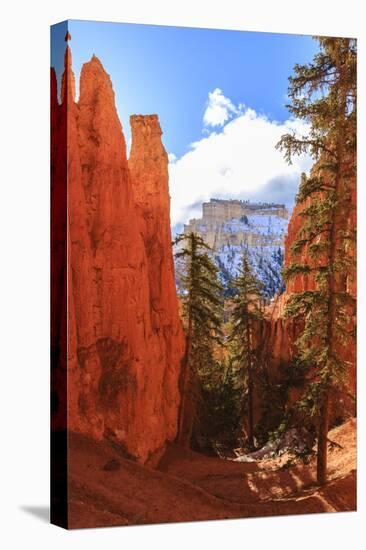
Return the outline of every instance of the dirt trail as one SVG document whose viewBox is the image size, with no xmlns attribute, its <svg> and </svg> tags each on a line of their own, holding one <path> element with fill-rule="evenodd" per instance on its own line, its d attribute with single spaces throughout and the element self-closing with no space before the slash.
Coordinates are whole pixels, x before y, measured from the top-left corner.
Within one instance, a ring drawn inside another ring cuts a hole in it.
<svg viewBox="0 0 366 550">
<path fill-rule="evenodd" d="M 79 435 L 70 434 L 69 445 L 69 467 L 70 471 L 69 496 L 70 500 L 69 527 L 84 527 L 186 521 L 323 512 L 354 510 L 356 506 L 355 497 L 356 476 L 355 421 L 351 420 L 329 433 L 330 439 L 342 447 L 335 446 L 329 453 L 330 482 L 321 490 L 315 484 L 315 464 L 306 465 L 298 464 L 289 468 L 283 467 L 283 459 L 247 463 L 230 461 L 208 457 L 170 445 L 156 470 L 123 458 L 109 443 L 97 443 Z"/>
</svg>

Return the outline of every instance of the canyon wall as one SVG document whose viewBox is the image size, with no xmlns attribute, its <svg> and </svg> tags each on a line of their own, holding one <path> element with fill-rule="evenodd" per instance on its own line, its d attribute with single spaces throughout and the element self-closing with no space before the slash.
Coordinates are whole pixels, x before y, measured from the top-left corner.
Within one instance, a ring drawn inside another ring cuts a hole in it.
<svg viewBox="0 0 366 550">
<path fill-rule="evenodd" d="M 312 272 L 295 274 L 287 283 L 285 292 L 275 298 L 267 308 L 259 337 L 268 365 L 270 379 L 275 383 L 282 383 L 288 375 L 285 370 L 297 355 L 296 341 L 303 329 L 302 323 L 286 318 L 285 311 L 287 303 L 291 295 L 316 288 L 316 283 Z M 338 247 L 343 247 L 343 254 L 349 258 L 349 266 L 345 274 L 341 276 L 336 276 L 336 290 L 347 293 L 351 298 L 356 299 L 356 204 L 356 177 L 347 177 L 354 159 L 349 159 L 344 168 L 345 172 L 344 182 L 347 182 L 342 190 L 342 198 L 336 221 L 339 235 Z M 342 360 L 348 362 L 348 368 L 344 384 L 339 383 L 336 389 L 337 394 L 332 401 L 332 414 L 333 418 L 355 415 L 356 377 L 356 343 L 350 339 L 346 344 L 338 344 L 337 352 Z M 284 267 L 288 266 L 293 262 L 313 267 L 322 263 L 322 257 L 320 253 L 315 259 L 311 258 L 307 244 L 300 253 L 295 253 L 292 248 L 306 219 L 301 214 L 304 208 L 310 206 L 317 197 L 307 199 L 305 203 L 298 203 L 294 209 L 288 225 L 288 232 L 285 243 Z M 354 305 L 339 308 L 339 313 L 349 320 L 346 327 L 351 332 L 356 327 L 356 313 Z M 295 400 L 302 389 L 293 388 L 291 394 Z M 313 167 L 313 173 L 318 174 L 318 163 Z M 326 172 L 321 174 L 326 184 Z M 343 239 L 344 234 L 348 234 L 348 239 Z"/>
<path fill-rule="evenodd" d="M 127 161 L 125 139 L 117 113 L 111 80 L 96 56 L 84 64 L 81 71 L 79 100 L 75 103 L 75 80 L 71 65 L 71 51 L 67 45 L 61 89 L 61 105 L 57 101 L 56 78 L 52 71 L 52 155 L 51 164 L 53 228 L 53 290 L 52 335 L 54 396 L 53 430 L 67 428 L 97 439 L 106 438 L 125 450 L 127 455 L 143 463 L 176 435 L 180 398 L 178 387 L 180 364 L 184 351 L 184 336 L 178 313 L 170 232 L 167 156 L 161 141 L 161 131 L 157 116 L 132 116 L 132 149 L 130 161 Z M 67 378 L 67 391 L 60 391 L 61 385 Z M 67 418 L 61 414 L 67 400 Z"/>
<path fill-rule="evenodd" d="M 252 203 L 248 201 L 211 199 L 210 202 L 202 203 L 202 217 L 189 220 L 184 226 L 184 233 L 194 232 L 200 234 L 208 245 L 216 252 L 226 246 L 247 246 L 252 247 L 259 246 L 263 247 L 270 246 L 278 247 L 283 245 L 284 229 L 287 229 L 288 212 L 285 206 L 272 203 Z"/>
</svg>

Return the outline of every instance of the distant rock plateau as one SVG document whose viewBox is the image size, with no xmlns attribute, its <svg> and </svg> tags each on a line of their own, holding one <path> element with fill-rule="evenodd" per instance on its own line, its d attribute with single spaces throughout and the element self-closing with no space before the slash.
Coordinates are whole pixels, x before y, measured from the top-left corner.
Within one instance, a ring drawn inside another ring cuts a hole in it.
<svg viewBox="0 0 366 550">
<path fill-rule="evenodd" d="M 281 273 L 284 257 L 284 246 L 289 220 L 289 213 L 285 205 L 272 203 L 253 203 L 243 200 L 234 200 L 212 199 L 202 205 L 202 217 L 198 219 L 191 219 L 184 227 L 184 233 L 194 232 L 200 235 L 203 239 L 212 249 L 212 254 L 220 271 L 220 277 L 223 284 L 226 296 L 230 296 L 232 292 L 230 285 L 231 280 L 238 275 L 243 254 L 247 253 L 251 265 L 256 275 L 262 284 L 265 297 L 269 299 L 283 290 L 283 283 Z M 180 270 L 179 262 L 176 261 L 177 283 L 179 289 L 179 276 Z"/>
</svg>

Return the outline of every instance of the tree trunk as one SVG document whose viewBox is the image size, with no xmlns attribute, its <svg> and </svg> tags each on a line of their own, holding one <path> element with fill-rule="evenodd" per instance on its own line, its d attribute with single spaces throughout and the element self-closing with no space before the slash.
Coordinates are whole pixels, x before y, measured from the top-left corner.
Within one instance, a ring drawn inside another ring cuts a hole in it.
<svg viewBox="0 0 366 550">
<path fill-rule="evenodd" d="M 253 376 L 252 371 L 251 350 L 251 346 L 250 329 L 249 322 L 247 322 L 246 332 L 247 342 L 247 358 L 248 380 L 248 444 L 251 450 L 254 450 L 254 432 L 253 409 Z"/>
<path fill-rule="evenodd" d="M 192 321 L 190 317 L 189 321 L 188 332 L 186 343 L 186 351 L 184 360 L 183 371 L 182 396 L 180 409 L 177 442 L 180 445 L 186 448 L 190 447 L 193 425 L 193 404 L 189 398 L 190 388 L 190 363 L 192 344 Z"/>
<path fill-rule="evenodd" d="M 254 438 L 253 415 L 253 388 L 251 368 L 248 371 L 248 444 L 251 450 L 254 450 L 255 447 L 254 442 Z"/>
<path fill-rule="evenodd" d="M 191 260 L 189 273 L 190 283 L 189 297 L 188 318 L 188 326 L 186 344 L 186 353 L 185 353 L 182 390 L 182 397 L 179 418 L 177 441 L 179 445 L 189 448 L 191 440 L 193 425 L 193 404 L 192 399 L 189 399 L 190 387 L 191 363 L 192 342 L 193 334 L 192 294 L 194 271 L 194 267 L 196 256 L 197 245 L 193 234 L 191 234 L 190 242 Z"/>
<path fill-rule="evenodd" d="M 318 430 L 317 458 L 317 481 L 319 485 L 324 485 L 327 481 L 327 444 L 328 438 L 327 438 L 329 427 L 329 392 L 327 391 L 324 397 L 322 405 L 320 409 L 320 414 Z"/>
<path fill-rule="evenodd" d="M 339 274 L 335 267 L 337 260 L 337 254 L 339 254 L 339 237 L 338 232 L 342 226 L 341 189 L 344 151 L 344 122 L 346 118 L 346 112 L 347 108 L 346 99 L 346 93 L 343 80 L 343 66 L 341 60 L 338 59 L 336 65 L 339 72 L 339 84 L 338 92 L 341 105 L 342 118 L 337 124 L 336 147 L 337 173 L 336 171 L 334 190 L 337 203 L 332 212 L 330 222 L 328 259 L 328 291 L 329 295 L 328 308 L 328 324 L 327 331 L 328 353 L 328 360 L 330 363 L 327 386 L 325 390 L 320 409 L 320 414 L 318 432 L 317 461 L 317 481 L 319 485 L 324 485 L 327 481 L 327 437 L 329 426 L 330 392 L 332 383 L 333 369 L 331 363 L 335 354 L 335 326 L 338 313 L 336 298 L 336 291 L 344 290 L 346 278 Z"/>
</svg>

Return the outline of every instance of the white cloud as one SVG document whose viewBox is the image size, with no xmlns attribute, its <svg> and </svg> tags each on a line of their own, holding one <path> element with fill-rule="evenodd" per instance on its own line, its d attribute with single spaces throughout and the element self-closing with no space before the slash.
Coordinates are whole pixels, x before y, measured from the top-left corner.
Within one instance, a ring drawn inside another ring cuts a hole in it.
<svg viewBox="0 0 366 550">
<path fill-rule="evenodd" d="M 307 134 L 307 126 L 299 120 L 290 119 L 282 123 L 271 121 L 249 108 L 245 110 L 241 107 L 234 107 L 236 116 L 225 124 L 224 116 L 231 117 L 234 111 L 228 107 L 227 115 L 221 114 L 221 119 L 212 115 L 211 122 L 224 120 L 222 128 L 218 131 L 211 130 L 208 136 L 192 144 L 189 152 L 169 165 L 172 225 L 183 223 L 192 217 L 200 216 L 200 203 L 214 197 L 235 198 L 292 203 L 297 189 L 301 172 L 308 171 L 312 163 L 310 158 L 306 155 L 295 158 L 291 166 L 286 163 L 282 153 L 274 148 L 282 134 L 293 131 L 301 135 Z M 216 90 L 209 95 L 209 104 L 213 93 L 218 97 L 222 95 L 220 90 Z M 231 101 L 227 100 L 231 106 Z"/>
<path fill-rule="evenodd" d="M 222 90 L 217 87 L 213 92 L 209 92 L 206 108 L 203 118 L 203 122 L 205 127 L 223 126 L 233 115 L 239 114 L 241 106 L 237 107 L 232 103 L 230 99 L 224 96 Z"/>
<path fill-rule="evenodd" d="M 168 159 L 169 163 L 174 163 L 177 159 L 176 155 L 173 153 L 168 153 Z"/>
</svg>

